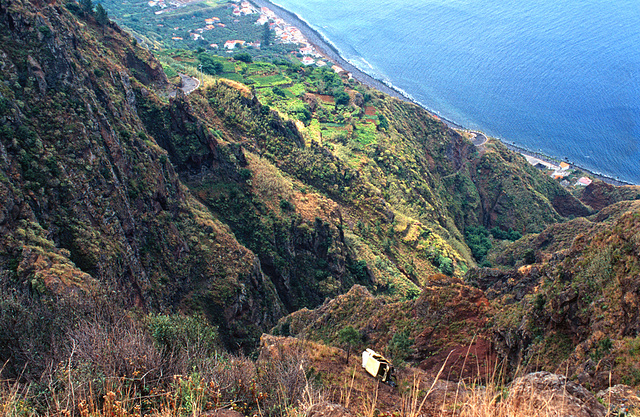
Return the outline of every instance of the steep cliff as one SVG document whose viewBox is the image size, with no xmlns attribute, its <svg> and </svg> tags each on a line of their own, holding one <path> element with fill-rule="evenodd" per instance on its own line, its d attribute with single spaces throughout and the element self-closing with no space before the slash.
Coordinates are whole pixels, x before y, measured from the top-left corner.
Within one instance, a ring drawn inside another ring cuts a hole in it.
<svg viewBox="0 0 640 417">
<path fill-rule="evenodd" d="M 235 239 L 230 230 L 197 201 L 182 183 L 165 151 L 158 146 L 139 117 L 141 100 L 155 100 L 170 109 L 180 109 L 185 99 L 167 100 L 169 86 L 159 63 L 146 51 L 134 45 L 131 38 L 114 25 L 99 26 L 89 13 L 76 17 L 60 4 L 13 1 L 0 4 L 0 121 L 0 227 L 2 282 L 6 292 L 15 289 L 28 296 L 44 300 L 53 297 L 87 297 L 100 292 L 113 292 L 113 301 L 145 311 L 203 310 L 234 348 L 250 343 L 285 312 L 271 281 L 263 275 L 258 258 Z M 194 116 L 175 110 L 175 123 L 189 123 Z M 215 148 L 215 139 L 206 136 L 207 144 Z"/>
<path fill-rule="evenodd" d="M 497 260 L 517 268 L 498 270 L 487 269 L 470 271 L 467 279 L 484 291 L 496 309 L 493 315 L 493 330 L 497 350 L 511 361 L 513 366 L 550 369 L 561 365 L 571 375 L 587 386 L 601 389 L 607 387 L 610 382 L 640 385 L 640 370 L 637 366 L 638 342 L 639 264 L 640 201 L 626 201 L 607 207 L 596 215 L 553 226 L 538 235 L 531 235 L 507 247 Z"/>
<path fill-rule="evenodd" d="M 411 303 L 422 292 L 420 309 L 429 311 L 425 330 L 441 319 L 428 305 L 448 305 L 441 297 L 462 298 L 484 318 L 483 295 L 459 280 L 475 262 L 463 235 L 471 224 L 532 233 L 571 216 L 587 215 L 591 210 L 496 141 L 479 148 L 417 106 L 393 99 L 324 70 L 316 72 L 293 66 L 273 67 L 294 77 L 312 102 L 329 81 L 345 91 L 350 103 L 341 108 L 298 108 L 300 98 L 275 102 L 261 92 L 227 80 L 210 80 L 188 97 L 169 84 L 159 62 L 113 23 L 96 21 L 92 12 L 75 3 L 13 0 L 0 3 L 0 271 L 4 292 L 14 305 L 38 305 L 54 315 L 81 311 L 96 298 L 141 315 L 158 312 L 202 313 L 217 328 L 227 348 L 251 350 L 260 335 L 286 314 L 304 307 L 313 308 L 359 284 L 395 303 Z M 377 114 L 379 125 L 359 119 L 340 125 L 342 134 L 313 139 L 321 120 L 372 112 Z M 452 332 L 445 331 L 432 341 L 427 330 L 418 349 L 436 355 Z M 2 358 L 31 349 L 18 334 Z M 441 272 L 453 277 L 441 294 L 431 277 Z M 61 324 L 43 322 L 42 334 Z M 454 308 L 446 320 L 461 323 Z M 10 329 L 13 318 L 7 312 L 3 326 Z"/>
</svg>

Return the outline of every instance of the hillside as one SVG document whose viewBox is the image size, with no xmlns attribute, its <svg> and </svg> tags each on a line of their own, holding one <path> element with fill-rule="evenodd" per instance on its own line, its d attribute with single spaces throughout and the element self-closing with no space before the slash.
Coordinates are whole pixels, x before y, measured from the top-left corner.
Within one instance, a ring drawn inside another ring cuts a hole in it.
<svg viewBox="0 0 640 417">
<path fill-rule="evenodd" d="M 202 76 L 202 85 L 187 97 L 176 87 L 175 70 L 207 61 L 201 51 L 162 55 L 163 64 L 114 23 L 100 20 L 87 4 L 12 0 L 0 4 L 0 354 L 3 379 L 38 384 L 59 372 L 67 372 L 70 386 L 38 385 L 40 412 L 57 393 L 94 392 L 101 398 L 110 391 L 104 375 L 130 378 L 136 395 L 150 395 L 147 376 L 163 389 L 181 384 L 165 376 L 191 372 L 208 376 L 228 360 L 247 368 L 258 365 L 225 354 L 255 353 L 261 333 L 270 331 L 338 344 L 337 331 L 350 324 L 366 337 L 358 347 L 373 346 L 427 370 L 437 369 L 452 348 L 461 359 L 470 343 L 478 357 L 518 359 L 540 352 L 552 367 L 571 355 L 571 364 L 583 364 L 589 348 L 616 365 L 622 380 L 624 365 L 614 358 L 633 358 L 637 333 L 637 214 L 636 189 L 604 189 L 605 205 L 594 188 L 576 197 L 495 140 L 479 148 L 416 105 L 396 100 L 326 69 L 314 69 L 291 63 L 255 63 L 210 57 L 224 63 L 222 77 Z M 472 371 L 455 361 L 451 378 L 463 377 Z M 562 352 L 547 352 L 544 347 L 560 337 Z M 245 404 L 247 413 L 261 406 L 254 397 Z M 475 269 L 480 262 L 490 262 L 502 269 Z M 253 383 L 270 385 L 257 370 Z M 521 344 L 511 345 L 512 333 Z"/>
</svg>

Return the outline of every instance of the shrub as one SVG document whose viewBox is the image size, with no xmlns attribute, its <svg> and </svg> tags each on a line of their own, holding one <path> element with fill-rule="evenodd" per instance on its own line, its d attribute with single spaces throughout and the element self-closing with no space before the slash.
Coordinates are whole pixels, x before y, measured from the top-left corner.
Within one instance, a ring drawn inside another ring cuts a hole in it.
<svg viewBox="0 0 640 417">
<path fill-rule="evenodd" d="M 236 54 L 233 57 L 235 60 L 247 63 L 252 63 L 253 61 L 252 57 L 249 53 L 245 52 L 240 53 Z"/>
<path fill-rule="evenodd" d="M 349 104 L 350 98 L 348 94 L 344 91 L 340 91 L 334 94 L 334 96 L 336 105 L 345 105 Z"/>
<path fill-rule="evenodd" d="M 471 250 L 474 257 L 478 262 L 482 262 L 490 249 L 491 249 L 492 245 L 487 229 L 482 226 L 469 226 L 465 231 L 465 241 Z"/>
<path fill-rule="evenodd" d="M 385 130 L 389 128 L 389 124 L 388 121 L 384 115 L 380 114 L 378 114 L 378 127 L 379 129 L 383 129 Z"/>
<path fill-rule="evenodd" d="M 516 241 L 522 237 L 521 233 L 510 228 L 507 232 L 503 230 L 498 227 L 493 227 L 490 232 L 495 239 L 506 240 Z"/>
<path fill-rule="evenodd" d="M 442 273 L 451 276 L 453 275 L 454 271 L 453 261 L 450 258 L 441 256 L 439 260 L 439 268 Z"/>
<path fill-rule="evenodd" d="M 388 349 L 389 355 L 395 360 L 400 361 L 404 361 L 409 355 L 411 347 L 415 341 L 413 339 L 409 338 L 409 334 L 407 330 L 402 331 L 394 334 L 389 342 Z"/>
<path fill-rule="evenodd" d="M 181 351 L 187 354 L 188 358 L 205 355 L 213 353 L 219 345 L 217 329 L 208 323 L 203 317 L 197 316 L 184 316 L 176 314 L 174 315 L 152 315 L 147 318 L 147 324 L 151 334 L 159 349 L 165 356 L 171 354 L 177 354 Z"/>
<path fill-rule="evenodd" d="M 223 64 L 219 61 L 216 60 L 209 55 L 204 53 L 197 55 L 200 62 L 202 70 L 205 74 L 212 75 L 217 75 L 223 72 Z"/>
<path fill-rule="evenodd" d="M 276 86 L 275 85 L 272 89 L 273 94 L 277 95 L 283 98 L 287 97 L 286 96 L 285 92 L 280 87 Z"/>
<path fill-rule="evenodd" d="M 281 209 L 285 211 L 294 211 L 295 209 L 294 205 L 292 203 L 285 199 L 281 199 L 279 203 Z"/>
<path fill-rule="evenodd" d="M 45 25 L 42 25 L 38 27 L 38 30 L 46 37 L 50 36 L 52 33 L 49 27 Z"/>
</svg>

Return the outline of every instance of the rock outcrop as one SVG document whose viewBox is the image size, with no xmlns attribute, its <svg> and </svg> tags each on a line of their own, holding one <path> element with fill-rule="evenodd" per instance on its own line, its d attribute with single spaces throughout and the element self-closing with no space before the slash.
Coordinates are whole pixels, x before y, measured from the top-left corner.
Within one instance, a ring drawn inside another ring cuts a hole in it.
<svg viewBox="0 0 640 417">
<path fill-rule="evenodd" d="M 509 395 L 514 412 L 524 415 L 528 412 L 536 411 L 541 412 L 545 415 L 562 417 L 566 416 L 583 417 L 605 417 L 607 413 L 605 407 L 599 403 L 595 396 L 583 387 L 568 380 L 563 376 L 546 372 L 536 372 L 516 379 L 510 386 Z"/>
<path fill-rule="evenodd" d="M 309 408 L 305 416 L 308 417 L 351 417 L 355 415 L 351 411 L 340 405 L 326 402 L 322 402 L 324 403 L 315 404 Z"/>
</svg>

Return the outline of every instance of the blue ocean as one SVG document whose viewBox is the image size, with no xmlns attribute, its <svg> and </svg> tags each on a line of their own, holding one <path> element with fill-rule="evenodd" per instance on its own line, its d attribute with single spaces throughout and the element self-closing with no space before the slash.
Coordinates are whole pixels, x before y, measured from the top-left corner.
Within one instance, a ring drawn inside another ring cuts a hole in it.
<svg viewBox="0 0 640 417">
<path fill-rule="evenodd" d="M 277 4 L 299 15 L 333 44 L 343 57 L 364 71 L 393 85 L 430 110 L 464 127 L 480 130 L 504 141 L 574 163 L 592 171 L 640 185 L 640 0 L 592 0 L 570 1 L 546 0 L 340 0 L 276 0 Z"/>
</svg>

